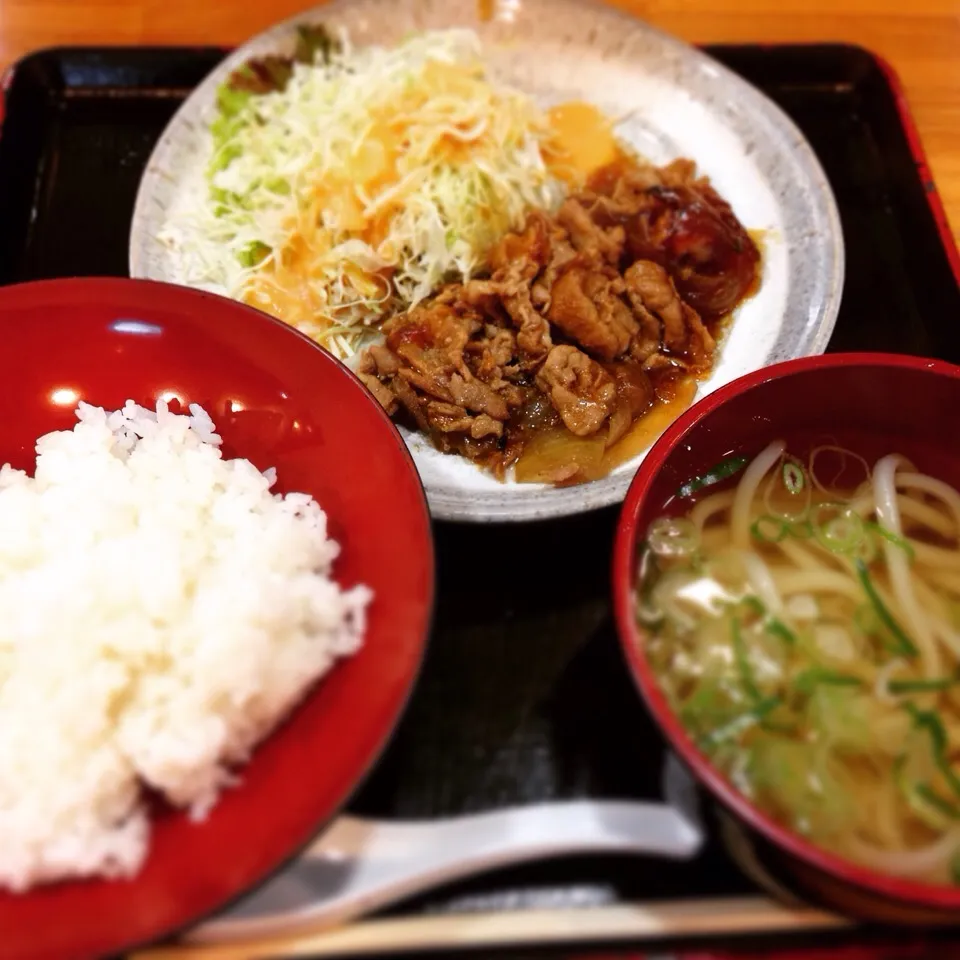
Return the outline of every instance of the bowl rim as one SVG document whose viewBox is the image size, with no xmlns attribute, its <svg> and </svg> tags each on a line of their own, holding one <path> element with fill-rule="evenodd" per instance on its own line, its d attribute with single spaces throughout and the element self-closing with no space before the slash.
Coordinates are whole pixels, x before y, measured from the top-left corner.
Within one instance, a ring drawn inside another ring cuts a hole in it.
<svg viewBox="0 0 960 960">
<path fill-rule="evenodd" d="M 557 0 L 557 14 L 598 17 L 631 36 L 646 37 L 669 55 L 668 59 L 709 70 L 709 83 L 731 86 L 726 102 L 751 100 L 750 127 L 754 141 L 763 129 L 763 139 L 778 143 L 777 153 L 799 165 L 800 180 L 815 197 L 796 236 L 782 237 L 789 261 L 787 299 L 782 308 L 782 326 L 766 357 L 756 356 L 749 363 L 771 363 L 776 355 L 810 355 L 822 352 L 834 330 L 842 302 L 847 269 L 844 236 L 836 194 L 815 151 L 797 125 L 773 99 L 696 46 L 602 0 L 564 0 L 562 11 Z M 203 115 L 213 101 L 216 87 L 249 58 L 284 50 L 297 25 L 321 21 L 334 25 L 354 22 L 350 16 L 352 0 L 329 0 L 312 3 L 265 28 L 230 50 L 175 111 L 153 148 L 138 186 L 128 239 L 127 265 L 130 276 L 169 282 L 173 275 L 168 258 L 157 259 L 153 242 L 169 201 L 161 185 L 177 179 L 164 171 L 196 150 L 185 144 L 184 127 L 203 124 Z M 403 433 L 418 463 L 427 465 L 425 485 L 432 516 L 439 521 L 482 525 L 530 523 L 583 515 L 621 505 L 632 478 L 627 466 L 636 469 L 649 447 L 592 482 L 571 487 L 512 482 L 487 486 L 488 476 L 476 487 L 465 483 L 457 471 L 447 476 L 441 456 L 420 432 Z M 401 14 L 427 10 L 418 28 L 465 25 L 481 34 L 490 26 L 470 15 L 469 22 L 459 20 L 448 5 L 399 0 L 394 8 Z M 797 317 L 790 317 L 790 296 L 819 280 L 827 280 L 822 298 Z M 825 265 L 811 278 L 805 277 L 802 265 L 813 249 L 819 250 Z M 769 286 L 769 271 L 764 268 L 758 290 L 738 307 L 735 314 Z M 385 4 L 369 0 L 368 18 L 372 20 Z M 822 221 L 818 229 L 811 229 L 811 209 Z M 376 42 L 382 31 L 374 30 L 362 43 Z M 711 377 L 717 374 L 724 357 L 720 350 Z M 512 21 L 492 25 L 513 32 Z M 737 319 L 720 341 L 726 344 Z M 747 153 L 752 154 L 757 144 L 751 141 Z M 725 119 L 724 129 L 732 129 L 730 118 Z M 811 316 L 818 317 L 809 330 Z"/>
<path fill-rule="evenodd" d="M 671 749 L 676 751 L 697 779 L 720 803 L 775 847 L 827 875 L 895 901 L 946 910 L 960 908 L 960 888 L 923 883 L 876 872 L 820 848 L 766 815 L 727 780 L 695 743 L 669 705 L 642 650 L 643 638 L 634 618 L 633 587 L 639 516 L 653 481 L 666 460 L 692 429 L 724 404 L 767 383 L 817 370 L 851 366 L 864 368 L 875 367 L 919 371 L 960 381 L 960 366 L 937 359 L 885 353 L 857 352 L 827 354 L 786 361 L 755 371 L 725 385 L 688 409 L 665 431 L 651 449 L 633 479 L 620 514 L 615 535 L 612 569 L 613 601 L 618 638 L 632 679 Z"/>
<path fill-rule="evenodd" d="M 164 281 L 124 276 L 89 275 L 33 279 L 0 287 L 0 327 L 5 310 L 54 303 L 58 306 L 97 301 L 104 295 L 148 297 L 152 294 L 176 299 L 200 312 L 214 307 L 248 315 L 257 323 L 280 330 L 282 336 L 297 340 L 318 354 L 324 365 L 335 371 L 333 375 L 350 382 L 357 397 L 387 429 L 385 433 L 405 464 L 417 494 L 416 504 L 423 523 L 428 577 L 424 599 L 424 615 L 417 651 L 403 694 L 398 700 L 391 716 L 355 777 L 341 791 L 328 814 L 311 825 L 297 843 L 251 884 L 226 896 L 213 907 L 200 909 L 169 922 L 113 940 L 108 947 L 111 952 L 144 949 L 163 940 L 187 936 L 215 918 L 225 918 L 229 911 L 285 871 L 338 818 L 369 780 L 393 741 L 420 683 L 436 620 L 437 582 L 437 557 L 434 525 L 423 484 L 412 455 L 391 418 L 353 370 L 336 360 L 306 334 L 262 311 L 224 296 Z M 84 885 L 89 878 L 78 877 L 62 881 L 71 887 Z M 25 892 L 25 897 L 45 890 L 44 884 Z M 296 707 L 274 730 L 279 731 L 292 717 Z M 316 683 L 307 693 L 304 700 L 317 692 Z M 0 941 L 0 959 L 5 955 Z M 140 873 L 130 879 L 138 882 Z"/>
</svg>

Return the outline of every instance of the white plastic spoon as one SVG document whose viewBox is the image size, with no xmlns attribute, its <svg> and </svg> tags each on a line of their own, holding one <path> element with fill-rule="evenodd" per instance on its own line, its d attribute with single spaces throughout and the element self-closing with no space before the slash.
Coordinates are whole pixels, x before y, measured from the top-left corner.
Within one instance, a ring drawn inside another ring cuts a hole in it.
<svg viewBox="0 0 960 960">
<path fill-rule="evenodd" d="M 704 839 L 695 816 L 685 816 L 674 807 L 662 803 L 575 801 L 533 805 L 440 820 L 380 822 L 342 816 L 295 862 L 229 911 L 189 932 L 187 941 L 213 943 L 287 934 L 308 926 L 313 932 L 337 925 L 433 887 L 492 869 L 571 854 L 631 854 L 686 859 L 696 855 Z"/>
</svg>

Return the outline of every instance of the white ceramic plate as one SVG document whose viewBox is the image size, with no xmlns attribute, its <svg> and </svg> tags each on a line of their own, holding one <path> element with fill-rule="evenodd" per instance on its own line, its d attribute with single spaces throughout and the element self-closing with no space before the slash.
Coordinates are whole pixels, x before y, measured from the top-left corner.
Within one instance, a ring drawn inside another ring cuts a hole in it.
<svg viewBox="0 0 960 960">
<path fill-rule="evenodd" d="M 347 28 L 354 44 L 394 44 L 410 31 L 469 25 L 481 36 L 493 74 L 530 94 L 545 106 L 571 99 L 589 100 L 611 116 L 630 116 L 616 130 L 621 137 L 657 164 L 683 155 L 694 160 L 749 229 L 764 230 L 762 283 L 758 293 L 741 307 L 729 331 L 711 377 L 700 386 L 699 397 L 759 366 L 824 351 L 840 305 L 844 266 L 843 240 L 836 204 L 823 171 L 802 134 L 774 104 L 739 77 L 695 49 L 613 9 L 580 0 L 495 0 L 492 20 L 479 21 L 476 0 L 334 0 L 268 30 L 234 52 L 201 83 L 169 123 L 148 164 L 137 197 L 130 242 L 131 276 L 182 283 L 174 253 L 157 238 L 170 212 L 189 195 L 205 167 L 209 123 L 215 112 L 215 92 L 228 74 L 252 56 L 291 50 L 296 25 L 307 22 Z M 599 481 L 568 488 L 498 482 L 465 459 L 439 453 L 421 435 L 406 433 L 435 518 L 468 521 L 519 521 L 569 515 L 621 502 L 642 455 Z"/>
</svg>

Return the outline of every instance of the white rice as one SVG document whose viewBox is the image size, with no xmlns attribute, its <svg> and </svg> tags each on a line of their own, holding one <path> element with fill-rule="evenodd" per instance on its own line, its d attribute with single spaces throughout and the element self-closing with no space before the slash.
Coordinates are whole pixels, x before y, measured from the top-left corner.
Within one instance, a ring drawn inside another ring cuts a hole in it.
<svg viewBox="0 0 960 960">
<path fill-rule="evenodd" d="M 307 494 L 272 495 L 273 471 L 262 474 L 247 460 L 223 460 L 213 422 L 197 405 L 188 416 L 174 415 L 161 401 L 155 413 L 131 403 L 112 413 L 80 403 L 74 430 L 48 434 L 38 441 L 35 480 L 5 464 L 0 470 L 0 886 L 19 892 L 37 883 L 78 876 L 130 876 L 140 868 L 149 848 L 149 821 L 142 790 L 145 784 L 196 818 L 204 818 L 240 765 L 338 658 L 354 653 L 361 644 L 370 592 L 364 585 L 342 591 L 329 574 L 340 547 L 326 535 L 326 516 Z"/>
</svg>

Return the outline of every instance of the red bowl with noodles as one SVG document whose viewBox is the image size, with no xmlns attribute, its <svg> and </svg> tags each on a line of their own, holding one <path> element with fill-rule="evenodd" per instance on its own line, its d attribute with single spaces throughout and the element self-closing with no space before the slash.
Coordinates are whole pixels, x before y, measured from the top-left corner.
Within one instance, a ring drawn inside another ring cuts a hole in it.
<svg viewBox="0 0 960 960">
<path fill-rule="evenodd" d="M 960 591 L 960 448 L 950 440 L 960 397 L 960 366 L 914 357 L 863 353 L 816 356 L 771 366 L 724 386 L 684 413 L 654 445 L 634 478 L 621 513 L 614 552 L 613 582 L 616 622 L 627 664 L 641 695 L 673 749 L 715 799 L 756 864 L 808 900 L 858 918 L 895 923 L 953 923 L 960 908 L 960 636 L 952 606 Z"/>
<path fill-rule="evenodd" d="M 432 609 L 434 580 L 432 534 L 423 490 L 405 444 L 377 401 L 345 367 L 297 331 L 255 310 L 220 297 L 168 284 L 117 279 L 66 279 L 0 288 L 0 325 L 4 346 L 0 359 L 0 462 L 32 472 L 36 439 L 51 431 L 72 429 L 79 400 L 114 411 L 129 399 L 151 409 L 164 398 L 178 414 L 195 402 L 215 421 L 225 457 L 249 459 L 258 470 L 277 469 L 277 490 L 313 496 L 327 516 L 329 536 L 340 545 L 331 576 L 343 588 L 365 583 L 372 591 L 362 643 L 356 651 L 338 659 L 259 745 L 203 821 L 194 822 L 182 811 L 159 805 L 151 818 L 151 838 L 144 862 L 133 876 L 115 879 L 63 879 L 15 893 L 0 889 L 0 960 L 53 960 L 113 955 L 188 927 L 265 880 L 335 816 L 379 756 L 408 700 L 425 650 Z M 228 613 L 223 593 L 213 605 L 208 592 L 203 640 Z M 243 579 L 243 591 L 264 584 L 272 608 L 276 607 L 276 573 Z M 316 582 L 304 586 L 302 610 L 323 592 Z M 230 654 L 240 660 L 255 637 L 248 631 Z M 148 568 L 157 558 L 145 550 L 130 567 Z"/>
</svg>

